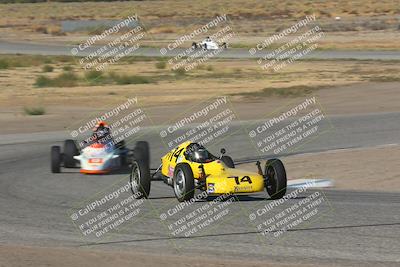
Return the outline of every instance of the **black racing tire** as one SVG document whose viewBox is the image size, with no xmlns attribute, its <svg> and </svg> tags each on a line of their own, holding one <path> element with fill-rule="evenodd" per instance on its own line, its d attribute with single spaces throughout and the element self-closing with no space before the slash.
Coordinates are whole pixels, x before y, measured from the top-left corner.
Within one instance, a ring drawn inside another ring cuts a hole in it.
<svg viewBox="0 0 400 267">
<path fill-rule="evenodd" d="M 60 146 L 52 146 L 51 149 L 51 172 L 54 173 L 60 173 L 61 159 L 62 159 Z"/>
<path fill-rule="evenodd" d="M 79 155 L 79 151 L 74 141 L 70 139 L 64 141 L 64 167 L 68 168 L 72 168 L 76 167 L 76 160 L 72 157 Z"/>
<path fill-rule="evenodd" d="M 194 176 L 191 168 L 189 164 L 187 163 L 180 163 L 178 164 L 177 164 L 174 171 L 173 182 L 173 186 L 174 192 L 176 197 L 179 202 L 187 201 L 193 198 L 194 197 L 195 189 L 195 185 Z"/>
<path fill-rule="evenodd" d="M 122 153 L 124 154 L 120 154 L 121 161 L 121 165 L 124 166 L 128 165 L 128 157 L 127 153 Z M 125 151 L 126 149 L 126 145 L 124 140 L 122 140 L 116 144 L 116 147 L 117 149 Z"/>
<path fill-rule="evenodd" d="M 235 168 L 235 165 L 233 159 L 229 156 L 223 156 L 222 155 L 221 160 L 227 167 L 231 168 Z"/>
<path fill-rule="evenodd" d="M 135 147 L 134 151 L 134 155 L 135 159 L 145 160 L 145 161 L 149 163 L 150 161 L 150 154 L 149 143 L 146 141 L 137 141 Z"/>
<path fill-rule="evenodd" d="M 285 168 L 282 162 L 278 159 L 271 159 L 266 161 L 264 174 L 268 177 L 267 181 L 268 184 L 265 185 L 267 191 L 271 199 L 273 199 L 273 200 L 282 198 L 286 193 L 287 181 L 286 173 Z"/>
<path fill-rule="evenodd" d="M 149 196 L 151 187 L 151 178 L 149 164 L 142 160 L 134 160 L 131 167 L 130 178 L 131 190 L 133 194 L 136 199 L 146 198 L 146 200 Z"/>
</svg>

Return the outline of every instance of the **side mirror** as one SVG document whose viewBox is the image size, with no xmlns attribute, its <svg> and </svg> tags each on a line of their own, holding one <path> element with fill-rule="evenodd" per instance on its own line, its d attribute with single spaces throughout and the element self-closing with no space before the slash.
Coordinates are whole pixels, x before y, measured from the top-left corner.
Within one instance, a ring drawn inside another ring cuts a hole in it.
<svg viewBox="0 0 400 267">
<path fill-rule="evenodd" d="M 223 156 L 226 152 L 225 148 L 221 148 L 220 153 L 221 151 L 221 153 Z"/>
</svg>

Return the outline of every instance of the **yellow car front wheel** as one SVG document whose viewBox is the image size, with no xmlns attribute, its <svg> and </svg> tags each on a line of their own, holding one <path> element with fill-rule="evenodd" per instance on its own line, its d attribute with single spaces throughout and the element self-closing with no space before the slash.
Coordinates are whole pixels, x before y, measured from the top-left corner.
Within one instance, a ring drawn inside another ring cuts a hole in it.
<svg viewBox="0 0 400 267">
<path fill-rule="evenodd" d="M 149 194 L 150 194 L 151 182 L 150 169 L 148 164 L 149 163 L 144 160 L 134 160 L 132 163 L 130 178 L 131 190 L 133 194 L 136 199 L 147 198 L 148 198 Z"/>
<path fill-rule="evenodd" d="M 195 187 L 194 176 L 191 168 L 189 164 L 185 163 L 180 163 L 178 164 L 177 164 L 174 171 L 173 184 L 174 192 L 177 199 L 181 202 L 189 200 L 193 198 L 194 196 Z"/>
</svg>

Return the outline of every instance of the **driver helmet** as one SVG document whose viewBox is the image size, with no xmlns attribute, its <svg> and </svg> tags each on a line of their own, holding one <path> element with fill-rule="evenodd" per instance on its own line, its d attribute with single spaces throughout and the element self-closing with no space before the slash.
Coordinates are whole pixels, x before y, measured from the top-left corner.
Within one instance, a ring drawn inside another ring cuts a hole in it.
<svg viewBox="0 0 400 267">
<path fill-rule="evenodd" d="M 206 162 L 209 158 L 209 154 L 207 150 L 203 148 L 199 148 L 201 149 L 196 150 L 193 152 L 193 156 L 196 162 L 202 163 Z"/>
<path fill-rule="evenodd" d="M 208 151 L 201 145 L 197 143 L 192 143 L 188 148 L 188 150 L 187 151 L 190 156 L 190 157 L 194 162 L 203 163 L 207 162 L 211 157 Z"/>
<path fill-rule="evenodd" d="M 100 128 L 108 127 L 108 124 L 104 121 L 98 121 L 98 122 L 95 126 L 94 131 L 98 130 Z"/>
<path fill-rule="evenodd" d="M 96 125 L 94 131 L 96 135 L 97 138 L 100 139 L 105 138 L 109 133 L 109 129 L 107 123 L 106 123 L 103 121 L 99 121 Z"/>
<path fill-rule="evenodd" d="M 103 127 L 103 128 L 98 129 L 96 132 L 97 137 L 100 139 L 101 139 L 107 136 L 108 134 L 108 130 L 107 132 L 106 128 Z"/>
</svg>

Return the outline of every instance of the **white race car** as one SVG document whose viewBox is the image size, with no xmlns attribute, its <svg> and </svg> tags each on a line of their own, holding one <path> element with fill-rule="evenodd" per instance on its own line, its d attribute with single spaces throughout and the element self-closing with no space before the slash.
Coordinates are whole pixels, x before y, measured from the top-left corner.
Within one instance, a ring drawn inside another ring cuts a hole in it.
<svg viewBox="0 0 400 267">
<path fill-rule="evenodd" d="M 62 154 L 60 146 L 51 146 L 51 171 L 58 174 L 61 170 L 61 165 L 65 168 L 71 168 L 80 167 L 80 172 L 86 174 L 105 174 L 115 170 L 117 170 L 128 166 L 132 158 L 135 157 L 135 149 L 140 148 L 146 154 L 148 150 L 148 146 L 147 142 L 141 141 L 137 142 L 134 150 L 130 150 L 125 147 L 124 141 L 119 142 L 115 146 L 112 142 L 108 143 L 100 143 L 96 142 L 89 144 L 79 152 L 74 140 L 66 140 L 64 143 L 64 150 Z"/>
<path fill-rule="evenodd" d="M 207 37 L 202 41 L 198 43 L 194 42 L 192 44 L 192 48 L 197 49 L 197 48 L 201 48 L 205 50 L 215 50 L 223 48 L 225 49 L 227 48 L 227 44 L 225 42 L 220 45 L 209 37 Z"/>
</svg>

